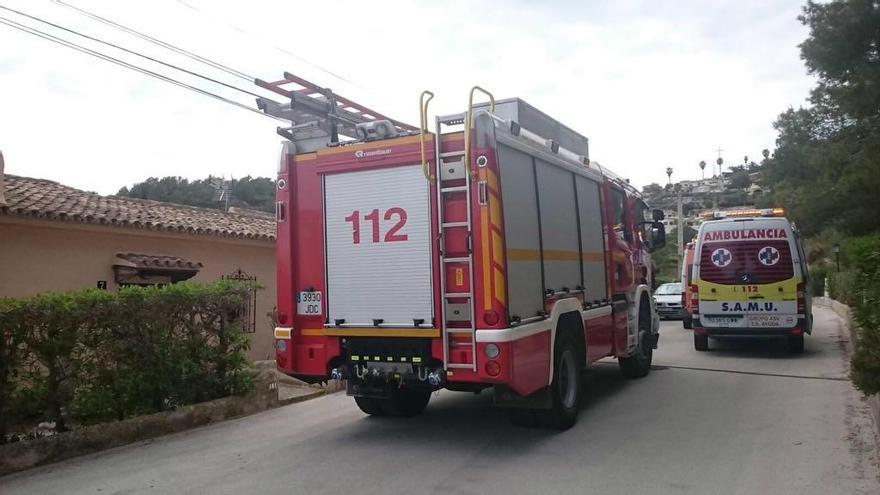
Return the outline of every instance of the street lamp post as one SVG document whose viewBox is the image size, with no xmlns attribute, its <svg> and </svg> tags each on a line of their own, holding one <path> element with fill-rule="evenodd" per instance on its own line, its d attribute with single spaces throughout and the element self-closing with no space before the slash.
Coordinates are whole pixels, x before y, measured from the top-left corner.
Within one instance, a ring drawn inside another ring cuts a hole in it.
<svg viewBox="0 0 880 495">
<path fill-rule="evenodd" d="M 836 262 L 836 270 L 839 274 L 840 270 L 840 247 L 839 243 L 835 243 L 832 247 L 832 252 L 834 253 Z"/>
</svg>

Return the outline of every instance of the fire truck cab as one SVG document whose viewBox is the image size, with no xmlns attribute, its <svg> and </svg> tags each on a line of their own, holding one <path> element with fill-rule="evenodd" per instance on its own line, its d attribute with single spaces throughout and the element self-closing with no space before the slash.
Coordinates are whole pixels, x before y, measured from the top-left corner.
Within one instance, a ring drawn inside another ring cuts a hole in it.
<svg viewBox="0 0 880 495">
<path fill-rule="evenodd" d="M 436 389 L 478 392 L 492 387 L 496 405 L 507 407 L 514 422 L 568 428 L 577 420 L 582 369 L 601 358 L 616 357 L 626 377 L 648 375 L 660 325 L 650 294 L 654 276 L 649 253 L 666 242 L 660 210 L 651 211 L 633 186 L 588 158 L 588 140 L 518 98 L 473 105 L 474 87 L 465 113 L 436 117 L 434 133 L 428 132 L 427 106 L 433 94 L 422 93 L 420 129 L 394 121 L 287 73 L 282 81 L 257 83 L 291 99 L 291 103 L 273 107 L 271 102 L 258 102 L 265 111 L 291 119 L 293 126 L 278 131 L 285 139 L 277 181 L 277 219 L 278 225 L 276 363 L 280 371 L 307 380 L 346 379 L 348 392 L 364 412 L 382 417 L 420 414 Z M 327 119 L 308 122 L 321 112 L 303 104 L 326 103 Z"/>
</svg>

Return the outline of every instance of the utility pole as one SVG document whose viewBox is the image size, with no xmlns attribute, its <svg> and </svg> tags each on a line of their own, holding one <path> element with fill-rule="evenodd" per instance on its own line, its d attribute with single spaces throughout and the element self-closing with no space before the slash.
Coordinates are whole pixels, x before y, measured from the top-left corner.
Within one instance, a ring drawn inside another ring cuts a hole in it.
<svg viewBox="0 0 880 495">
<path fill-rule="evenodd" d="M 677 194 L 677 231 L 678 253 L 677 274 L 681 274 L 684 254 L 683 235 L 684 222 L 683 217 L 682 191 L 680 187 Z"/>
</svg>

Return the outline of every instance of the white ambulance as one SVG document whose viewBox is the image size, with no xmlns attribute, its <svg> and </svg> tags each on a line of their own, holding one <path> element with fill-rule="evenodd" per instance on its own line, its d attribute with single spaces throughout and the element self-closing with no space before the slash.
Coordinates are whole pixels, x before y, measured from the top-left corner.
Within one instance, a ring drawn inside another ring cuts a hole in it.
<svg viewBox="0 0 880 495">
<path fill-rule="evenodd" d="M 811 301 L 809 295 L 807 265 L 802 245 L 796 229 L 780 208 L 713 213 L 713 220 L 706 221 L 700 226 L 695 249 L 693 279 L 690 289 L 696 310 L 693 319 L 695 349 L 702 352 L 708 349 L 709 338 L 744 337 L 775 337 L 786 338 L 789 352 L 802 353 L 804 348 L 804 335 L 812 332 Z"/>
</svg>

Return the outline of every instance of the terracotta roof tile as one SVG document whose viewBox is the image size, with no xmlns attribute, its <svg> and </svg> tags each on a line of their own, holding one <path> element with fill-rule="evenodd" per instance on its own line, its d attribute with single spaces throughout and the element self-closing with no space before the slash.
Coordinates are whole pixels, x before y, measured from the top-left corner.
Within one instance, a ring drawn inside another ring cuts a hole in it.
<svg viewBox="0 0 880 495">
<path fill-rule="evenodd" d="M 197 235 L 209 235 L 274 241 L 276 232 L 274 216 L 261 212 L 224 212 L 217 210 L 139 199 L 114 196 L 103 196 L 69 187 L 49 180 L 24 177 L 6 174 L 5 179 L 6 205 L 0 205 L 0 214 L 27 217 L 163 231 L 179 232 Z"/>
<path fill-rule="evenodd" d="M 136 268 L 151 269 L 162 269 L 169 270 L 173 269 L 198 270 L 204 266 L 201 262 L 195 262 L 182 258 L 174 256 L 141 254 L 129 252 L 117 252 L 116 257 L 120 260 L 116 265 L 123 266 L 128 266 Z"/>
</svg>

